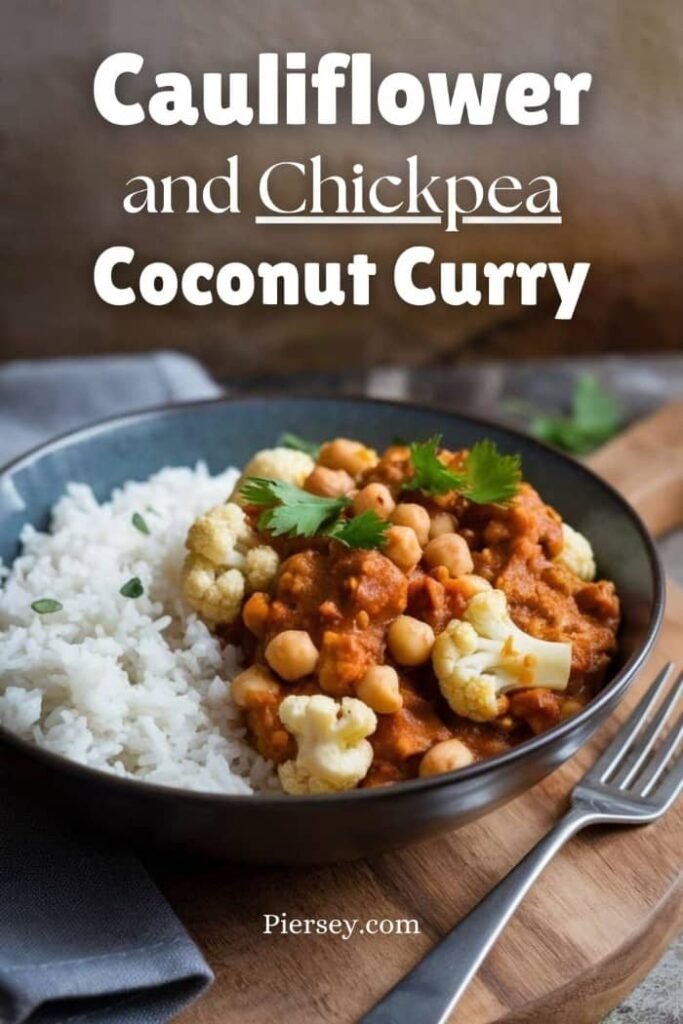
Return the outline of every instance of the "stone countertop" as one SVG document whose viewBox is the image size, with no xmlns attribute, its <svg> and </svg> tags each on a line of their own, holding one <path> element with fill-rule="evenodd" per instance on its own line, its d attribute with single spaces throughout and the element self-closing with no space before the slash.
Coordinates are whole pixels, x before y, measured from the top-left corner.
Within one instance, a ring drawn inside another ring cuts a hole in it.
<svg viewBox="0 0 683 1024">
<path fill-rule="evenodd" d="M 625 424 L 653 411 L 667 400 L 683 397 L 683 355 L 637 358 L 611 357 L 596 359 L 472 363 L 421 368 L 388 367 L 342 374 L 302 374 L 297 376 L 261 375 L 226 382 L 228 392 L 260 392 L 364 394 L 376 397 L 431 403 L 498 420 L 512 426 L 523 427 L 525 422 L 517 410 L 517 403 L 523 402 L 550 413 L 567 410 L 574 383 L 581 373 L 592 372 L 618 396 Z M 681 936 L 641 985 L 604 1020 L 603 1024 L 683 1024 L 683 940 Z M 683 583 L 683 529 L 659 541 L 659 547 L 669 574 Z"/>
</svg>

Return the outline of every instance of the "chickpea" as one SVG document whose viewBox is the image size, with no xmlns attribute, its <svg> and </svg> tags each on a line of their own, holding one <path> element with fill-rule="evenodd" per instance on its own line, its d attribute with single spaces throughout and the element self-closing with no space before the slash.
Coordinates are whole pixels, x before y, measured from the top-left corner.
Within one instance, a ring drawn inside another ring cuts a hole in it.
<svg viewBox="0 0 683 1024">
<path fill-rule="evenodd" d="M 433 629 L 427 623 L 408 615 L 400 615 L 389 627 L 387 635 L 387 641 L 390 653 L 398 664 L 409 667 L 416 667 L 426 662 L 430 657 L 435 640 Z"/>
<path fill-rule="evenodd" d="M 370 483 L 360 490 L 353 500 L 352 507 L 354 515 L 358 515 L 366 511 L 373 511 L 381 518 L 386 519 L 390 517 L 396 506 L 389 488 L 381 483 Z"/>
<path fill-rule="evenodd" d="M 383 553 L 399 568 L 406 573 L 412 571 L 418 564 L 422 556 L 422 550 L 414 530 L 409 527 L 394 525 L 386 531 Z"/>
<path fill-rule="evenodd" d="M 256 636 L 260 636 L 264 631 L 269 614 L 270 604 L 270 599 L 268 595 L 259 590 L 251 595 L 243 606 L 242 615 L 244 623 L 248 630 Z"/>
<path fill-rule="evenodd" d="M 271 668 L 282 678 L 291 683 L 314 672 L 318 661 L 319 653 L 307 631 L 303 630 L 284 630 L 276 635 L 269 643 L 265 652 L 266 659 Z"/>
<path fill-rule="evenodd" d="M 354 482 L 351 476 L 344 470 L 336 470 L 317 465 L 311 472 L 304 482 L 304 489 L 309 492 L 318 496 L 335 498 L 347 495 L 353 488 Z"/>
<path fill-rule="evenodd" d="M 392 522 L 397 525 L 411 528 L 415 533 L 421 546 L 427 545 L 430 535 L 431 521 L 427 510 L 420 505 L 412 503 L 400 503 L 395 509 L 391 516 Z"/>
<path fill-rule="evenodd" d="M 483 591 L 492 589 L 491 583 L 479 575 L 473 574 L 465 574 L 457 578 L 457 589 L 466 600 L 470 600 L 474 595 Z"/>
<path fill-rule="evenodd" d="M 235 704 L 241 708 L 253 707 L 259 703 L 262 698 L 279 696 L 281 687 L 265 666 L 253 665 L 238 674 L 232 681 L 230 691 Z"/>
<path fill-rule="evenodd" d="M 338 438 L 322 445 L 318 457 L 318 461 L 321 466 L 336 470 L 344 470 L 355 477 L 377 464 L 378 457 L 375 451 L 358 442 L 343 438 Z"/>
<path fill-rule="evenodd" d="M 423 778 L 442 773 L 456 770 L 473 763 L 474 757 L 469 748 L 459 739 L 454 738 L 439 742 L 429 749 L 422 759 L 419 766 L 419 776 Z"/>
<path fill-rule="evenodd" d="M 456 577 L 472 574 L 474 566 L 472 556 L 467 543 L 463 537 L 454 533 L 448 533 L 430 540 L 424 551 L 425 562 L 432 568 L 441 565 L 445 566 L 451 576 Z"/>
<path fill-rule="evenodd" d="M 581 711 L 585 705 L 582 700 L 575 698 L 563 698 L 561 705 L 560 714 L 561 720 L 565 720 Z"/>
<path fill-rule="evenodd" d="M 496 719 L 496 726 L 499 728 L 509 732 L 513 730 L 518 723 L 511 715 L 507 714 Z"/>
<path fill-rule="evenodd" d="M 398 674 L 392 666 L 379 664 L 369 667 L 359 684 L 357 690 L 357 697 L 376 712 L 382 714 L 390 714 L 399 711 L 404 703 L 400 691 Z"/>
<path fill-rule="evenodd" d="M 447 512 L 439 512 L 433 516 L 431 520 L 429 536 L 433 539 L 442 535 L 455 532 L 456 526 L 456 522 L 454 516 Z"/>
</svg>

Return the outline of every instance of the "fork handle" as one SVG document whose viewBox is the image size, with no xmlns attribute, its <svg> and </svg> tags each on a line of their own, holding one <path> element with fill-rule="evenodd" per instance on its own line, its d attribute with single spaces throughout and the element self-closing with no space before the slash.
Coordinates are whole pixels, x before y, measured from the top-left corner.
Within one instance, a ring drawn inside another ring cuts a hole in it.
<svg viewBox="0 0 683 1024">
<path fill-rule="evenodd" d="M 489 893 L 486 897 L 427 954 L 422 961 L 362 1018 L 359 1024 L 426 1024 L 444 1024 L 475 973 L 527 892 L 553 857 L 570 838 L 587 825 L 599 820 L 599 815 L 587 808 L 573 807 Z"/>
</svg>

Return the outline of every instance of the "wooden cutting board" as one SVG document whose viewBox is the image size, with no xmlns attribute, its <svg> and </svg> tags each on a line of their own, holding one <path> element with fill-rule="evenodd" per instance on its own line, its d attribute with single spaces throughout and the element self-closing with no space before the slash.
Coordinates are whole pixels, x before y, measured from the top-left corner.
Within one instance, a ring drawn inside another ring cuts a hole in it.
<svg viewBox="0 0 683 1024">
<path fill-rule="evenodd" d="M 217 977 L 208 994 L 179 1018 L 185 1024 L 351 1024 L 385 992 L 515 864 L 561 814 L 574 781 L 606 743 L 655 672 L 669 658 L 683 665 L 683 591 L 670 583 L 665 623 L 654 655 L 613 719 L 572 761 L 531 790 L 485 818 L 450 835 L 368 861 L 314 869 L 250 869 L 226 866 L 152 867 L 162 887 L 201 946 Z M 591 829 L 569 843 L 530 893 L 463 998 L 452 1019 L 463 1024 L 583 1024 L 599 1020 L 647 974 L 683 923 L 683 800 L 663 821 L 642 829 Z M 655 534 L 683 522 L 683 403 L 678 403 L 631 430 L 601 451 L 592 464 L 637 505 Z M 355 935 L 349 940 L 331 936 L 262 934 L 265 913 L 297 918 L 418 919 L 419 935 Z"/>
</svg>

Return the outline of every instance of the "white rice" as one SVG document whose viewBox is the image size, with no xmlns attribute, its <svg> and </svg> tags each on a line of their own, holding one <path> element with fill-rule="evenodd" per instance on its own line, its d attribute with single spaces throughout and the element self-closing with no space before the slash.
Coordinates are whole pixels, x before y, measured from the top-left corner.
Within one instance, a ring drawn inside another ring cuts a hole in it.
<svg viewBox="0 0 683 1024">
<path fill-rule="evenodd" d="M 240 794 L 279 787 L 273 767 L 256 754 L 247 741 L 239 712 L 230 699 L 230 679 L 236 667 L 236 648 L 222 647 L 198 618 L 184 610 L 179 592 L 187 527 L 202 512 L 226 499 L 239 475 L 234 468 L 212 478 L 201 463 L 195 468 L 167 468 L 143 483 L 130 482 L 100 505 L 87 485 L 73 483 L 54 508 L 50 533 L 41 533 L 27 525 L 22 534 L 23 552 L 10 569 L 1 570 L 6 579 L 0 595 L 0 724 L 49 751 L 117 775 L 196 790 Z M 142 580 L 144 595 L 135 599 L 122 596 L 119 589 L 134 576 Z M 41 598 L 60 602 L 63 610 L 40 616 L 30 605 Z M 142 516 L 150 531 L 148 536 L 132 525 L 134 512 Z"/>
</svg>

